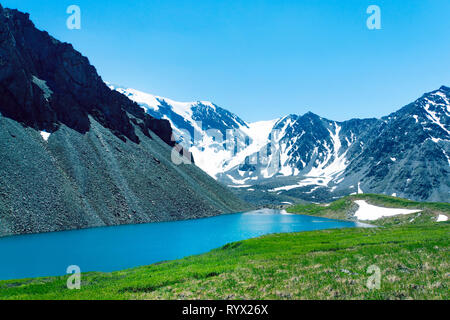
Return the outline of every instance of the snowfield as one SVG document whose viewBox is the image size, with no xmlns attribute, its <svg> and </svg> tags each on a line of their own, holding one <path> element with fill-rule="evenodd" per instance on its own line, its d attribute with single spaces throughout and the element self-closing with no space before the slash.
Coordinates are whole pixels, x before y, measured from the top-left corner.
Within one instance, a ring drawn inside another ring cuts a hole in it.
<svg viewBox="0 0 450 320">
<path fill-rule="evenodd" d="M 48 140 L 50 136 L 50 133 L 49 133 L 45 131 L 40 131 L 40 134 L 45 141 L 49 141 Z"/>
<path fill-rule="evenodd" d="M 420 212 L 421 210 L 404 209 L 394 208 L 390 208 L 380 207 L 369 204 L 364 200 L 356 200 L 354 201 L 359 207 L 357 211 L 356 210 L 355 216 L 359 220 L 376 220 L 380 218 L 398 215 L 409 214 Z"/>
</svg>

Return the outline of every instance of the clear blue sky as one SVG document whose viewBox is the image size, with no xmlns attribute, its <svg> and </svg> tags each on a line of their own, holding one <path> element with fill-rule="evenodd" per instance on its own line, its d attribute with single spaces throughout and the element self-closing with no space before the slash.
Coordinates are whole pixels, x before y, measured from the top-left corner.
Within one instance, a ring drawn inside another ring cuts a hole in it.
<svg viewBox="0 0 450 320">
<path fill-rule="evenodd" d="M 266 120 L 292 113 L 301 114 L 310 111 L 334 120 L 343 120 L 355 117 L 377 117 L 385 115 L 418 98 L 422 93 L 436 89 L 442 85 L 450 85 L 450 0 L 344 0 L 274 0 L 270 1 L 196 0 L 135 0 L 131 1 L 105 0 L 0 0 L 4 7 L 16 8 L 29 12 L 38 29 L 44 29 L 60 40 L 72 43 L 75 48 L 87 56 L 105 80 L 181 101 L 210 100 L 249 121 Z M 66 8 L 72 4 L 80 5 L 82 15 L 82 30 L 68 30 L 66 26 Z M 381 8 L 382 30 L 368 30 L 366 9 L 373 3 Z"/>
</svg>

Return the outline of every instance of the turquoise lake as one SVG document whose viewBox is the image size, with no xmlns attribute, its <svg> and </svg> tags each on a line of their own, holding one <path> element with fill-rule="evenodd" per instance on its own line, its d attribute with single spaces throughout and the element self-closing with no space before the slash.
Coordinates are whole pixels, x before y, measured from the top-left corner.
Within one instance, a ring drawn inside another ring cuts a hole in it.
<svg viewBox="0 0 450 320">
<path fill-rule="evenodd" d="M 301 215 L 286 214 L 279 210 L 262 209 L 256 211 L 224 215 L 194 220 L 128 225 L 39 234 L 15 236 L 0 238 L 0 280 L 60 275 L 64 275 L 68 266 L 73 265 L 79 266 L 82 272 L 95 271 L 109 272 L 183 257 L 206 252 L 230 242 L 252 238 L 267 234 L 306 231 L 334 228 L 367 227 L 363 224 Z"/>
</svg>

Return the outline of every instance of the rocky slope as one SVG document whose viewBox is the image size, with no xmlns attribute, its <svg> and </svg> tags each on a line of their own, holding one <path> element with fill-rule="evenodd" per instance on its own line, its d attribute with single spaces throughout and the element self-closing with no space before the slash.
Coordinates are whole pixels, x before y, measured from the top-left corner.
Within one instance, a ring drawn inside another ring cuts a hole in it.
<svg viewBox="0 0 450 320">
<path fill-rule="evenodd" d="M 441 88 L 432 92 L 425 94 L 419 99 L 384 118 L 365 135 L 365 146 L 356 156 L 346 169 L 344 177 L 348 180 L 361 179 L 361 187 L 364 192 L 377 193 L 385 193 L 417 200 L 450 201 L 450 88 L 443 86 Z"/>
<path fill-rule="evenodd" d="M 0 235 L 54 231 L 99 226 L 195 218 L 242 210 L 249 206 L 193 164 L 177 164 L 172 161 L 172 131 L 169 121 L 154 118 L 125 96 L 108 88 L 88 60 L 66 43 L 62 43 L 34 27 L 28 15 L 14 10 L 5 9 L 0 6 L 0 164 Z"/>
<path fill-rule="evenodd" d="M 300 116 L 292 115 L 283 118 L 276 123 L 271 133 L 272 138 L 267 147 L 249 157 L 251 165 L 241 165 L 229 170 L 219 180 L 226 182 L 228 177 L 233 182 L 241 181 L 244 185 L 251 184 L 251 188 L 284 197 L 299 198 L 311 201 L 329 201 L 348 194 L 361 193 L 376 193 L 394 195 L 415 200 L 438 201 L 448 202 L 450 198 L 450 88 L 443 86 L 439 89 L 426 94 L 414 102 L 391 114 L 380 119 L 354 119 L 342 122 L 331 121 L 310 113 Z M 255 187 L 252 181 L 258 181 Z"/>
</svg>

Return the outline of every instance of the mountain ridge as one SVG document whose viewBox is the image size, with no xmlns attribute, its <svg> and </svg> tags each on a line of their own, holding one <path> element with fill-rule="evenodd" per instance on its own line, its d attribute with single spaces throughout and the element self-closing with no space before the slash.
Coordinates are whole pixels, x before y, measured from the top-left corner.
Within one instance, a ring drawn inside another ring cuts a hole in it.
<svg viewBox="0 0 450 320">
<path fill-rule="evenodd" d="M 137 104 L 121 94 L 108 88 L 89 61 L 70 45 L 56 40 L 43 31 L 38 31 L 25 13 L 0 7 L 0 164 L 0 236 L 28 233 L 47 232 L 104 226 L 190 219 L 246 210 L 253 208 L 194 165 L 180 160 L 183 149 L 172 140 L 172 129 L 169 121 L 152 117 Z"/>
<path fill-rule="evenodd" d="M 233 126 L 231 120 L 225 128 L 221 128 L 223 148 L 219 148 L 218 144 L 208 139 L 216 135 L 204 130 L 197 141 L 189 140 L 185 147 L 193 152 L 194 158 L 199 159 L 198 165 L 216 179 L 237 189 L 254 191 L 255 187 L 264 193 L 259 196 L 264 197 L 269 192 L 282 195 L 281 199 L 288 200 L 329 201 L 344 195 L 361 192 L 375 192 L 389 194 L 398 194 L 418 200 L 427 200 L 448 201 L 449 179 L 444 176 L 450 170 L 442 163 L 438 164 L 434 170 L 440 172 L 426 187 L 417 181 L 418 186 L 413 190 L 403 192 L 404 188 L 392 181 L 385 180 L 381 183 L 376 181 L 382 176 L 387 179 L 386 175 L 391 171 L 403 171 L 391 165 L 387 165 L 385 160 L 393 162 L 395 150 L 390 148 L 391 154 L 387 154 L 388 146 L 405 143 L 401 148 L 416 147 L 416 141 L 424 142 L 427 137 L 444 145 L 433 151 L 441 153 L 436 157 L 442 161 L 450 154 L 448 130 L 449 125 L 449 88 L 443 85 L 438 89 L 424 94 L 413 102 L 382 118 L 356 118 L 343 121 L 333 121 L 309 111 L 301 115 L 291 114 L 268 122 L 271 127 L 262 134 L 250 135 L 248 129 L 254 123 L 248 123 L 232 113 L 225 117 L 229 119 L 238 118 L 247 126 Z M 394 142 L 390 141 L 399 126 L 395 119 L 399 117 L 404 118 L 406 125 L 400 126 L 404 132 L 405 138 Z M 418 111 L 424 127 L 410 128 L 411 116 L 418 124 L 419 115 L 411 114 Z M 162 111 L 159 116 L 169 120 L 174 128 L 178 124 L 167 114 Z M 222 134 L 227 130 L 233 130 L 234 134 L 229 138 Z M 218 111 L 217 106 L 210 102 L 219 117 L 225 116 Z M 233 153 L 229 150 L 228 145 L 237 145 Z M 426 173 L 419 173 L 420 180 L 426 181 L 429 177 L 421 177 Z M 121 87 L 121 92 L 127 94 L 131 89 Z M 158 108 L 158 101 L 148 108 Z M 255 193 L 250 192 L 245 195 L 250 199 Z M 221 154 L 218 160 L 214 160 L 214 154 Z M 415 161 L 421 163 L 427 161 L 423 158 Z M 260 143 L 252 143 L 257 138 Z M 433 148 L 424 146 L 423 150 Z M 368 158 L 377 158 L 376 162 Z M 423 191 L 428 188 L 432 192 Z M 435 136 L 429 136 L 432 131 Z M 372 156 L 363 156 L 372 153 Z M 167 101 L 171 99 L 161 98 Z"/>
</svg>

